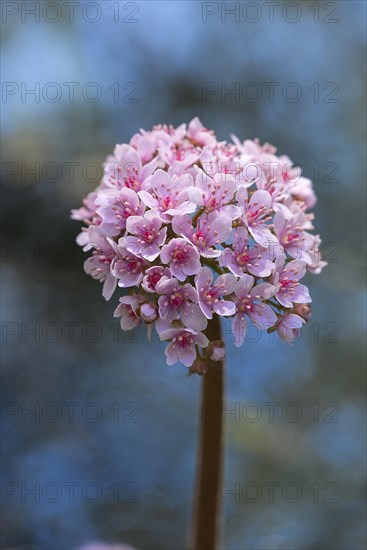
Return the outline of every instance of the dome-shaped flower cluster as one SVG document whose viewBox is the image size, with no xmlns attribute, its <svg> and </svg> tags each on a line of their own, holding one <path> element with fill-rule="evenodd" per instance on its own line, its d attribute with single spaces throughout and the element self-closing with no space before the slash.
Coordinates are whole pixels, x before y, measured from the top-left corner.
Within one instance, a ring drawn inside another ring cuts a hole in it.
<svg viewBox="0 0 367 550">
<path fill-rule="evenodd" d="M 313 216 L 309 211 L 316 202 L 311 180 L 303 177 L 287 156 L 276 156 L 276 149 L 268 144 L 261 146 L 258 140 L 241 142 L 233 135 L 233 143 L 221 142 L 195 118 L 186 126 L 155 126 L 151 132 L 143 131 L 133 136 L 129 144 L 116 145 L 113 156 L 107 157 L 103 179 L 97 189 L 86 197 L 83 207 L 72 212 L 72 217 L 86 223 L 76 241 L 87 251 L 92 250 L 94 254 L 85 261 L 85 271 L 103 284 L 103 296 L 109 301 L 117 287 L 127 290 L 114 313 L 115 317 L 121 317 L 121 328 L 129 331 L 144 321 L 148 327 L 148 335 L 155 328 L 161 340 L 169 341 L 166 351 L 168 365 L 180 361 L 188 367 L 200 360 L 202 349 L 213 360 L 222 359 L 225 346 L 220 342 L 209 342 L 208 322 L 215 314 L 232 319 L 232 329 L 236 346 L 243 344 L 249 320 L 259 330 L 277 331 L 283 339 L 290 341 L 297 337 L 302 326 L 309 318 L 311 301 L 307 287 L 299 282 L 308 270 L 318 274 L 326 264 L 321 260 L 319 251 L 320 237 L 311 233 Z"/>
</svg>

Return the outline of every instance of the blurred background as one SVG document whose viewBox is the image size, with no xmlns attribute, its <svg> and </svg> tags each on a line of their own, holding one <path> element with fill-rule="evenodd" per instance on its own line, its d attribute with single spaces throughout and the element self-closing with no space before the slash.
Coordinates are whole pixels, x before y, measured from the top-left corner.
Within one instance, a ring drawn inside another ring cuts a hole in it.
<svg viewBox="0 0 367 550">
<path fill-rule="evenodd" d="M 184 365 L 166 366 L 163 342 L 147 342 L 145 330 L 123 334 L 112 315 L 119 298 L 104 302 L 100 285 L 83 273 L 84 253 L 73 243 L 81 225 L 68 215 L 99 182 L 102 163 L 116 143 L 127 142 L 136 131 L 160 123 L 179 124 L 197 116 L 223 140 L 233 132 L 241 139 L 258 137 L 275 145 L 313 178 L 319 201 L 315 209 L 317 231 L 323 237 L 322 255 L 331 263 L 321 276 L 307 275 L 313 301 L 313 317 L 294 346 L 250 333 L 241 350 L 228 338 L 226 418 L 227 434 L 223 548 L 230 550 L 362 550 L 365 546 L 365 411 L 363 355 L 365 344 L 364 242 L 365 156 L 365 1 L 293 2 L 108 1 L 98 2 L 2 2 L 2 302 L 3 402 L 1 424 L 3 441 L 2 480 L 2 549 L 70 550 L 93 540 L 128 544 L 140 550 L 184 550 L 190 518 L 197 438 L 200 377 L 187 375 Z"/>
</svg>

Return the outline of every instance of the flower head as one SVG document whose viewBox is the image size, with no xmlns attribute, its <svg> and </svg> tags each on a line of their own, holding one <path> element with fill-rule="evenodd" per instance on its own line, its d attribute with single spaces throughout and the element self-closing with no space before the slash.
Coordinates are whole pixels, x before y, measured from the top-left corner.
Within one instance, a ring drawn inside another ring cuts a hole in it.
<svg viewBox="0 0 367 550">
<path fill-rule="evenodd" d="M 103 178 L 99 186 L 84 199 L 82 207 L 72 211 L 72 218 L 85 224 L 77 238 L 77 243 L 92 254 L 84 263 L 85 271 L 103 284 L 103 295 L 108 301 L 117 289 L 122 289 L 114 315 L 119 318 L 122 330 L 130 330 L 144 322 L 149 334 L 155 329 L 161 340 L 168 341 L 166 352 L 168 365 L 179 361 L 191 368 L 190 372 L 205 373 L 209 361 L 221 361 L 225 355 L 224 342 L 209 341 L 210 329 L 207 322 L 216 315 L 231 318 L 235 343 L 238 347 L 245 339 L 248 323 L 252 323 L 260 330 L 277 331 L 283 340 L 294 341 L 311 315 L 309 291 L 301 281 L 307 273 L 320 273 L 326 264 L 320 256 L 320 236 L 313 234 L 313 215 L 310 211 L 316 201 L 311 181 L 303 176 L 286 155 L 277 156 L 275 147 L 268 144 L 261 145 L 258 139 L 241 142 L 233 135 L 233 143 L 218 141 L 213 131 L 205 128 L 197 117 L 186 126 L 157 125 L 150 131 L 142 130 L 133 136 L 128 144 L 117 145 L 105 162 Z"/>
</svg>

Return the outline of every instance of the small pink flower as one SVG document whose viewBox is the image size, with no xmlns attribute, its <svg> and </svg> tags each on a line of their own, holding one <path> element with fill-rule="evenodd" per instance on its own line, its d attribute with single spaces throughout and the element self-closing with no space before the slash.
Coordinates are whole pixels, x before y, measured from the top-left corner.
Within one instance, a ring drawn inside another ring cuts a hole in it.
<svg viewBox="0 0 367 550">
<path fill-rule="evenodd" d="M 299 338 L 301 331 L 300 330 L 305 322 L 299 315 L 291 313 L 282 316 L 277 326 L 277 331 L 280 337 L 284 340 L 291 343 L 293 341 Z"/>
<path fill-rule="evenodd" d="M 322 269 L 327 266 L 327 262 L 323 261 L 321 255 L 319 248 L 321 241 L 319 235 L 312 235 L 313 243 L 308 252 L 311 261 L 307 265 L 307 271 L 314 274 L 318 274 L 321 273 Z"/>
<path fill-rule="evenodd" d="M 126 229 L 131 235 L 126 236 L 123 241 L 126 248 L 131 253 L 142 256 L 146 260 L 151 261 L 155 260 L 158 256 L 160 252 L 160 248 L 164 243 L 166 239 L 167 228 L 162 226 L 162 220 L 154 212 L 150 211 L 143 216 L 130 216 L 126 222 Z"/>
<path fill-rule="evenodd" d="M 281 245 L 290 256 L 296 259 L 305 261 L 308 264 L 312 264 L 312 259 L 310 252 L 314 244 L 314 237 L 303 229 L 308 222 L 306 215 L 301 210 L 297 210 L 288 220 L 282 211 L 278 211 L 274 217 L 274 229 Z"/>
<path fill-rule="evenodd" d="M 156 161 L 154 160 L 144 166 L 141 158 L 137 152 L 129 145 L 124 144 L 122 145 L 116 145 L 114 152 L 114 156 L 109 158 L 105 166 L 105 173 L 104 180 L 106 187 L 108 187 L 120 189 L 124 187 L 137 191 L 141 190 L 146 188 L 145 180 L 153 173 L 156 168 Z"/>
<path fill-rule="evenodd" d="M 173 216 L 179 214 L 191 213 L 195 211 L 196 205 L 188 200 L 187 188 L 193 185 L 193 181 L 191 175 L 183 175 L 173 180 L 169 174 L 161 169 L 157 169 L 154 174 L 147 179 L 145 183 L 150 192 L 143 190 L 138 193 L 145 205 L 155 211 L 165 220 L 170 220 L 169 216 Z"/>
<path fill-rule="evenodd" d="M 225 248 L 221 255 L 220 261 L 221 265 L 226 267 L 237 276 L 241 276 L 244 272 L 248 272 L 258 277 L 266 277 L 270 276 L 274 268 L 274 263 L 270 260 L 273 258 L 272 247 L 264 248 L 259 245 L 249 248 L 248 241 L 248 232 L 244 227 L 240 227 L 235 230 L 232 239 L 233 244 L 231 248 Z"/>
<path fill-rule="evenodd" d="M 225 356 L 225 349 L 224 342 L 218 341 L 213 341 L 215 342 L 210 342 L 207 351 L 207 356 L 213 361 L 222 361 Z"/>
<path fill-rule="evenodd" d="M 271 280 L 273 284 L 277 289 L 275 296 L 280 304 L 287 308 L 293 307 L 293 303 L 309 303 L 311 300 L 307 287 L 298 282 L 304 275 L 306 271 L 306 266 L 305 262 L 295 260 L 291 261 L 285 265 L 285 258 L 279 255 L 276 260 L 274 273 Z"/>
<path fill-rule="evenodd" d="M 215 211 L 226 216 L 232 220 L 241 217 L 241 208 L 229 203 L 234 199 L 234 195 L 237 190 L 237 184 L 234 178 L 221 173 L 214 174 L 213 178 L 209 177 L 203 170 L 199 170 L 195 182 L 195 187 L 188 188 L 188 196 L 195 204 L 209 213 Z"/>
<path fill-rule="evenodd" d="M 143 301 L 142 297 L 138 295 L 134 295 L 132 296 L 125 296 L 120 298 L 119 301 L 120 302 L 114 312 L 114 317 L 121 317 L 120 324 L 122 331 L 128 331 L 133 329 L 140 324 L 141 321 L 140 316 L 137 315 L 137 309 Z"/>
<path fill-rule="evenodd" d="M 159 333 L 170 328 L 172 321 L 176 320 L 181 318 L 182 322 L 186 327 L 198 332 L 204 330 L 207 325 L 207 321 L 198 304 L 198 297 L 195 288 L 189 284 L 182 285 L 174 278 L 168 280 L 164 280 L 158 283 L 155 290 L 161 295 L 158 301 L 159 307 L 159 312 L 160 320 L 155 324 Z"/>
<path fill-rule="evenodd" d="M 317 201 L 316 195 L 313 190 L 312 183 L 308 178 L 300 177 L 288 182 L 287 191 L 296 199 L 303 201 L 307 209 L 314 207 Z"/>
<path fill-rule="evenodd" d="M 88 231 L 88 239 L 90 239 L 85 249 L 95 248 L 92 256 L 85 260 L 84 265 L 84 271 L 95 279 L 103 283 L 103 288 L 102 295 L 107 301 L 111 298 L 116 288 L 117 282 L 111 271 L 112 264 L 116 256 L 116 252 L 114 244 L 107 236 L 96 227 L 90 227 Z"/>
<path fill-rule="evenodd" d="M 267 300 L 273 296 L 275 292 L 275 287 L 267 283 L 260 283 L 254 287 L 254 278 L 248 274 L 244 274 L 236 284 L 235 293 L 236 297 L 235 302 L 237 308 L 237 312 L 232 323 L 232 329 L 235 339 L 235 344 L 238 348 L 243 343 L 247 329 L 247 324 L 246 317 L 249 317 L 256 327 L 262 330 L 266 330 L 274 325 L 277 321 L 277 317 L 272 308 L 262 300 Z"/>
<path fill-rule="evenodd" d="M 169 173 L 171 174 L 182 175 L 188 172 L 189 168 L 196 162 L 199 160 L 199 153 L 196 147 L 191 144 L 182 144 L 178 145 L 171 143 L 164 143 L 159 146 L 159 155 L 165 165 L 169 165 Z"/>
<path fill-rule="evenodd" d="M 216 138 L 213 131 L 206 129 L 202 124 L 198 117 L 195 117 L 189 124 L 187 134 L 190 139 L 196 143 L 203 146 L 207 145 L 212 146 L 216 144 Z"/>
<path fill-rule="evenodd" d="M 112 297 L 117 285 L 117 281 L 112 273 L 110 268 L 112 260 L 103 253 L 101 254 L 96 254 L 84 261 L 84 268 L 85 272 L 93 277 L 93 278 L 103 282 L 103 287 L 102 294 L 105 299 L 108 300 Z"/>
<path fill-rule="evenodd" d="M 118 254 L 115 258 L 111 266 L 111 271 L 118 281 L 118 285 L 125 288 L 134 286 L 138 286 L 143 278 L 143 273 L 144 267 L 148 265 L 146 261 L 130 252 L 120 243 L 117 248 Z"/>
<path fill-rule="evenodd" d="M 225 216 L 219 216 L 218 213 L 211 212 L 210 214 L 203 214 L 198 218 L 196 227 L 193 227 L 191 218 L 187 215 L 179 216 L 175 216 L 172 221 L 172 227 L 175 233 L 186 237 L 191 243 L 195 245 L 201 256 L 211 258 L 218 257 L 222 252 L 219 250 L 215 246 L 225 241 L 228 237 L 232 230 L 232 223 L 230 219 Z"/>
<path fill-rule="evenodd" d="M 272 199 L 269 193 L 264 190 L 255 191 L 248 201 L 248 193 L 246 187 L 240 187 L 240 188 L 237 194 L 237 201 L 242 205 L 244 214 L 242 218 L 243 221 L 248 230 L 256 242 L 265 247 L 270 246 L 271 243 L 277 243 L 278 241 L 276 236 L 271 231 L 267 224 L 270 219 Z"/>
<path fill-rule="evenodd" d="M 132 137 L 130 141 L 130 145 L 136 149 L 138 154 L 141 158 L 144 163 L 151 161 L 153 157 L 157 150 L 158 141 L 157 136 L 150 132 L 142 130 L 140 134 L 136 134 Z"/>
<path fill-rule="evenodd" d="M 97 212 L 101 218 L 102 222 L 102 228 L 111 236 L 119 235 L 126 227 L 126 222 L 129 217 L 141 215 L 144 213 L 145 206 L 140 200 L 136 192 L 128 188 L 124 188 L 120 190 L 116 190 L 108 189 L 103 192 L 101 192 L 98 198 L 98 205 Z"/>
<path fill-rule="evenodd" d="M 153 303 L 147 302 L 144 296 L 136 294 L 125 296 L 119 299 L 120 304 L 116 309 L 114 313 L 114 317 L 121 317 L 120 325 L 122 330 L 127 331 L 131 330 L 140 324 L 141 320 L 143 320 L 147 323 L 153 323 L 157 318 L 157 306 Z"/>
<path fill-rule="evenodd" d="M 236 309 L 235 305 L 232 301 L 221 300 L 220 297 L 231 294 L 234 290 L 236 285 L 237 279 L 234 275 L 230 274 L 220 275 L 213 284 L 213 272 L 207 267 L 202 267 L 195 278 L 195 282 L 198 295 L 199 303 L 200 307 L 204 314 L 208 319 L 212 318 L 214 312 L 222 316 L 229 316 L 234 314 Z"/>
<path fill-rule="evenodd" d="M 95 201 L 99 193 L 93 192 L 89 193 L 85 199 L 83 199 L 83 206 L 78 209 L 71 209 L 71 218 L 75 220 L 79 220 L 83 221 L 85 220 L 89 220 L 93 217 L 95 213 L 96 207 Z"/>
<path fill-rule="evenodd" d="M 205 335 L 199 332 L 186 328 L 184 329 L 170 329 L 160 334 L 161 340 L 171 340 L 165 351 L 167 359 L 167 364 L 171 365 L 179 361 L 188 367 L 192 365 L 196 356 L 196 351 L 195 347 L 196 345 L 202 348 L 206 348 L 209 342 Z"/>
<path fill-rule="evenodd" d="M 180 238 L 173 238 L 169 243 L 163 246 L 160 255 L 162 262 L 169 265 L 172 275 L 181 281 L 185 280 L 187 276 L 194 275 L 200 270 L 200 257 L 198 252 L 187 240 Z"/>
<path fill-rule="evenodd" d="M 144 276 L 141 284 L 143 288 L 146 292 L 152 293 L 156 293 L 156 287 L 159 281 L 163 279 L 171 279 L 171 273 L 169 269 L 161 266 L 154 266 L 147 269 Z"/>
</svg>

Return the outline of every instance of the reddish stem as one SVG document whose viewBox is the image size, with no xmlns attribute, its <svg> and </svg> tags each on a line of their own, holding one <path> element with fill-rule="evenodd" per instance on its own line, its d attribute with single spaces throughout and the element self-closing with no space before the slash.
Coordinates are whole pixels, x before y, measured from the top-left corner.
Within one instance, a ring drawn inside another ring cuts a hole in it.
<svg viewBox="0 0 367 550">
<path fill-rule="evenodd" d="M 196 492 L 194 504 L 194 522 L 192 550 L 213 550 L 217 548 L 220 535 L 221 511 L 221 504 L 220 500 L 223 464 L 223 405 L 224 397 L 224 361 L 214 362 L 208 359 L 208 372 L 202 376 L 202 388 L 200 418 L 201 423 L 198 450 L 196 482 Z M 219 316 L 214 315 L 208 326 L 206 333 L 210 341 L 221 340 L 221 329 Z"/>
</svg>

